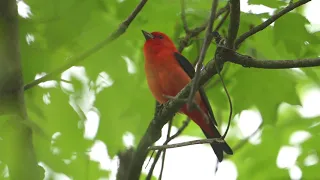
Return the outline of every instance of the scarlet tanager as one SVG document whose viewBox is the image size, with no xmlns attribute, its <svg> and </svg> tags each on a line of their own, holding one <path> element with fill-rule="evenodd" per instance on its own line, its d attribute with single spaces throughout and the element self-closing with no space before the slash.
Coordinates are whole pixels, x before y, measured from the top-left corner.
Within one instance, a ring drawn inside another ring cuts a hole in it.
<svg viewBox="0 0 320 180">
<path fill-rule="evenodd" d="M 159 32 L 155 32 L 149 33 L 142 30 L 142 32 L 146 40 L 143 50 L 144 50 L 145 62 L 145 71 L 148 85 L 155 99 L 161 104 L 165 103 L 169 100 L 167 96 L 176 96 L 191 80 L 194 77 L 195 71 L 191 64 L 184 56 L 179 53 L 171 39 L 163 33 Z M 207 138 L 220 138 L 221 136 L 216 127 L 217 124 L 215 119 L 209 102 L 203 88 L 200 88 L 195 97 L 195 101 L 199 106 L 201 108 L 202 112 L 196 109 L 189 111 L 186 104 L 181 107 L 180 112 L 186 115 L 196 123 L 200 127 Z M 227 143 L 210 144 L 220 163 L 223 159 L 223 151 L 228 154 L 233 154 L 232 150 Z"/>
</svg>

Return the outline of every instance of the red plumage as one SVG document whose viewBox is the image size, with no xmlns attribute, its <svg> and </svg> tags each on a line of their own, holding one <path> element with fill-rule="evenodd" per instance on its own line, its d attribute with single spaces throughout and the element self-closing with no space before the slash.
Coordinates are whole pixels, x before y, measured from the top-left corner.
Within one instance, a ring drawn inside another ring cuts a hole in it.
<svg viewBox="0 0 320 180">
<path fill-rule="evenodd" d="M 143 31 L 146 41 L 144 45 L 145 67 L 146 78 L 150 89 L 153 95 L 158 102 L 162 104 L 169 100 L 164 96 L 176 96 L 191 80 L 190 76 L 194 70 L 192 66 L 177 50 L 171 39 L 163 33 L 159 32 L 148 33 Z M 186 104 L 180 110 L 180 112 L 186 115 L 196 123 L 203 131 L 207 138 L 214 138 L 221 137 L 217 129 L 214 125 L 215 121 L 210 105 L 207 100 L 203 90 L 195 94 L 195 102 L 199 105 L 203 112 L 197 110 L 188 111 Z M 220 144 L 215 144 L 211 145 L 220 162 L 223 158 L 223 151 L 229 154 L 233 154 L 231 149 L 225 142 Z M 203 111 L 211 119 L 209 123 L 204 116 Z"/>
</svg>

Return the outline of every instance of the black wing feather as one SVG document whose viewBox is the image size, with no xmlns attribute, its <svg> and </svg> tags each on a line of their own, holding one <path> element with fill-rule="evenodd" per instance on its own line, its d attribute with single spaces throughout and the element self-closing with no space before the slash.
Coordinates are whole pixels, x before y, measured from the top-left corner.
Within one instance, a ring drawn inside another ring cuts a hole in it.
<svg viewBox="0 0 320 180">
<path fill-rule="evenodd" d="M 177 52 L 174 53 L 175 58 L 179 63 L 180 65 L 189 76 L 192 79 L 195 75 L 195 70 L 193 66 L 184 56 Z M 201 98 L 205 104 L 208 110 L 208 111 L 210 118 L 214 124 L 215 125 L 217 126 L 217 123 L 214 117 L 212 109 L 208 99 L 203 88 L 204 87 L 200 87 L 199 91 Z"/>
</svg>

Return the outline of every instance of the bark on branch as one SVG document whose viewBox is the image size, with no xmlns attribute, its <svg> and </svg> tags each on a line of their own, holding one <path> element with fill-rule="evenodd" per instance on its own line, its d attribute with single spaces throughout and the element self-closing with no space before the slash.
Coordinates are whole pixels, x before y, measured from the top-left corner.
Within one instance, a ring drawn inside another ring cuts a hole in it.
<svg viewBox="0 0 320 180">
<path fill-rule="evenodd" d="M 216 19 L 216 12 L 218 4 L 218 0 L 213 0 L 212 2 L 211 11 L 207 28 L 203 43 L 201 49 L 196 67 L 196 70 L 194 78 L 195 80 L 190 92 L 188 99 L 188 108 L 190 107 L 193 101 L 195 95 L 198 89 L 199 83 L 199 77 L 202 65 L 206 54 L 207 50 L 209 47 L 213 38 L 212 31 L 215 19 Z"/>
<path fill-rule="evenodd" d="M 240 0 L 230 0 L 229 5 L 230 3 L 230 22 L 228 30 L 227 45 L 228 48 L 233 49 L 234 47 L 234 42 L 237 37 L 237 35 L 240 23 Z"/>
<path fill-rule="evenodd" d="M 242 55 L 234 51 L 227 49 L 225 49 L 227 55 L 225 56 L 227 57 L 226 61 L 241 65 L 244 67 L 248 67 L 267 69 L 281 69 L 296 68 L 300 68 L 311 67 L 320 66 L 320 58 L 305 59 L 287 60 L 258 60 L 252 57 L 244 55 Z"/>
<path fill-rule="evenodd" d="M 16 0 L 1 0 L 0 3 L 0 69 L 0 110 L 1 120 L 5 121 L 4 125 L 1 128 L 0 134 L 3 139 L 0 146 L 4 154 L 2 161 L 8 165 L 10 177 L 11 180 L 32 179 L 34 180 L 43 179 L 44 174 L 40 175 L 40 168 L 37 164 L 37 160 L 34 151 L 32 139 L 32 130 L 23 123 L 29 120 L 28 118 L 24 101 L 23 82 L 20 54 L 19 41 L 18 14 Z"/>
<path fill-rule="evenodd" d="M 213 138 L 209 139 L 203 139 L 190 141 L 179 143 L 166 145 L 156 146 L 152 146 L 148 149 L 151 150 L 163 150 L 171 148 L 175 148 L 187 146 L 191 145 L 202 144 L 206 144 L 221 143 L 226 142 L 223 139 L 219 138 Z"/>
</svg>

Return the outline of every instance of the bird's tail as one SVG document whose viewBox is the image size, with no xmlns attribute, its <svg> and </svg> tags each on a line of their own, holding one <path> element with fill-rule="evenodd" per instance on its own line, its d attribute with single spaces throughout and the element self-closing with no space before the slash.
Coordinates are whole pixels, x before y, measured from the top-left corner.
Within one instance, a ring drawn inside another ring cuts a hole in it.
<svg viewBox="0 0 320 180">
<path fill-rule="evenodd" d="M 225 142 L 221 143 L 216 143 L 210 144 L 217 157 L 220 163 L 223 159 L 223 152 L 225 152 L 227 154 L 232 155 L 233 153 L 233 152 L 229 145 Z M 214 135 L 211 135 L 207 133 L 203 130 L 202 130 L 206 137 L 209 138 L 220 138 L 221 136 L 216 127 L 214 126 L 213 125 L 213 130 L 212 134 Z"/>
<path fill-rule="evenodd" d="M 190 112 L 186 111 L 186 107 L 185 109 L 183 109 L 185 114 L 187 115 L 200 127 L 207 138 L 220 138 L 221 136 L 219 132 L 213 122 L 215 121 L 210 119 L 209 124 L 208 124 L 201 113 L 196 111 Z M 233 152 L 229 145 L 225 142 L 222 143 L 214 143 L 210 144 L 216 155 L 220 163 L 223 159 L 223 152 L 232 156 Z M 211 117 L 209 118 L 213 118 L 215 117 Z"/>
</svg>

